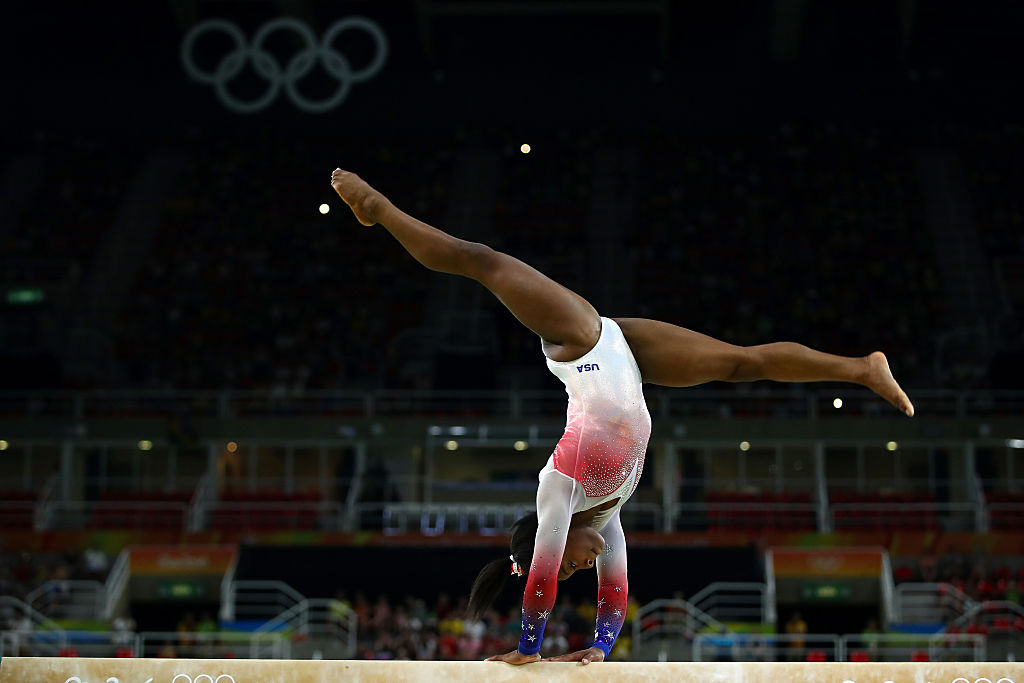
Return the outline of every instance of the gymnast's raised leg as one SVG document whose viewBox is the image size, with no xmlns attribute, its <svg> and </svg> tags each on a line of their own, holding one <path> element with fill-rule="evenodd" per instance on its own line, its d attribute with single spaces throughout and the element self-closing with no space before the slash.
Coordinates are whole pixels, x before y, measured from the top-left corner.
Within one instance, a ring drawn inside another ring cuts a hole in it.
<svg viewBox="0 0 1024 683">
<path fill-rule="evenodd" d="M 600 316 L 587 300 L 517 259 L 479 243 L 469 242 L 452 236 L 404 213 L 357 175 L 337 168 L 332 175 L 332 187 L 352 210 L 358 220 L 367 226 L 379 223 L 393 235 L 416 260 L 431 270 L 467 276 L 483 284 L 528 328 L 543 338 L 545 355 L 557 361 L 571 361 L 590 351 L 600 336 Z M 823 353 L 790 341 L 746 347 L 735 346 L 702 334 L 664 322 L 634 318 L 616 319 L 630 346 L 644 381 L 667 386 L 690 386 L 716 380 L 738 382 L 765 379 L 786 382 L 837 381 L 856 383 L 870 388 L 910 417 L 914 412 L 912 404 L 892 376 L 885 356 L 879 351 L 863 357 L 844 357 Z"/>
<path fill-rule="evenodd" d="M 459 239 L 418 220 L 398 209 L 385 197 L 356 175 L 337 169 L 332 173 L 332 185 L 341 198 L 350 206 L 357 219 L 364 225 L 380 224 L 392 234 L 415 259 L 429 269 L 469 277 L 481 283 L 499 299 L 522 324 L 542 338 L 546 355 L 556 361 L 569 361 L 584 355 L 597 343 L 601 329 L 600 317 L 592 305 L 579 295 L 554 281 L 520 260 L 482 244 Z"/>
</svg>

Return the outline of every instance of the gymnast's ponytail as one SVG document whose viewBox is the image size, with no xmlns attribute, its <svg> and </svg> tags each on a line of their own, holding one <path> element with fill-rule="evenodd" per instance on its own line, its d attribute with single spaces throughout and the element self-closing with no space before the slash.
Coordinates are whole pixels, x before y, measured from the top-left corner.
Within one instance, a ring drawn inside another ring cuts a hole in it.
<svg viewBox="0 0 1024 683">
<path fill-rule="evenodd" d="M 530 513 L 519 519 L 511 526 L 509 547 L 512 557 L 495 560 L 485 565 L 478 574 L 472 586 L 467 614 L 470 619 L 477 620 L 491 605 L 505 586 L 508 576 L 513 575 L 525 577 L 530 570 L 538 524 L 537 513 Z"/>
</svg>

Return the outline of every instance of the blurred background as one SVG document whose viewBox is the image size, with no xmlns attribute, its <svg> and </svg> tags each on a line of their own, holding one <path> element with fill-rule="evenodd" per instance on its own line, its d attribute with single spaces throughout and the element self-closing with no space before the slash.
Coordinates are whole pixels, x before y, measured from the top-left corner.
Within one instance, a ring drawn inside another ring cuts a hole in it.
<svg viewBox="0 0 1024 683">
<path fill-rule="evenodd" d="M 360 227 L 328 185 L 335 166 L 358 172 L 409 212 L 452 233 L 510 252 L 587 297 L 604 316 L 657 317 L 740 345 L 790 340 L 849 356 L 882 349 L 918 409 L 910 421 L 867 392 L 843 385 L 719 384 L 684 390 L 646 389 L 655 425 L 641 484 L 622 512 L 630 544 L 631 606 L 613 658 L 660 660 L 1008 660 L 1024 654 L 1024 323 L 1024 128 L 1017 45 L 1024 9 L 1019 3 L 614 0 L 173 1 L 97 10 L 87 4 L 14 3 L 1 30 L 6 72 L 0 200 L 0 655 L 474 659 L 515 647 L 522 586 L 514 581 L 482 622 L 464 619 L 465 596 L 479 566 L 508 552 L 505 529 L 532 506 L 537 474 L 564 428 L 565 392 L 544 366 L 539 342 L 478 285 L 421 269 L 383 230 Z M 591 575 L 562 585 L 544 654 L 588 646 L 596 583 Z"/>
</svg>

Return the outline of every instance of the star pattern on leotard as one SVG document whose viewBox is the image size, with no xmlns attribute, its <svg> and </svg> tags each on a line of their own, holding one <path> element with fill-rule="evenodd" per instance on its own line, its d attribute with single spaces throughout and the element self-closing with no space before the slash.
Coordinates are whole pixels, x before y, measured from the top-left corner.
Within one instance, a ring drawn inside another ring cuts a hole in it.
<svg viewBox="0 0 1024 683">
<path fill-rule="evenodd" d="M 602 598 L 601 600 L 600 598 L 597 604 L 597 605 L 599 608 L 603 606 L 604 605 L 606 601 Z"/>
<path fill-rule="evenodd" d="M 536 596 L 539 597 L 543 596 L 543 591 L 539 590 L 537 591 L 536 592 Z"/>
<path fill-rule="evenodd" d="M 558 525 L 557 527 L 556 525 L 553 529 L 552 533 L 558 533 L 559 529 Z"/>
<path fill-rule="evenodd" d="M 532 635 L 530 635 L 526 638 L 531 642 L 533 642 L 536 640 L 536 636 Z"/>
<path fill-rule="evenodd" d="M 622 616 L 622 614 L 621 610 L 615 610 L 614 614 L 616 615 L 614 616 Z"/>
<path fill-rule="evenodd" d="M 617 592 L 621 592 L 621 587 L 617 586 L 613 589 Z"/>
<path fill-rule="evenodd" d="M 539 613 L 539 618 L 543 619 L 547 619 L 550 613 L 548 610 L 546 610 Z"/>
<path fill-rule="evenodd" d="M 527 625 L 527 629 L 529 630 L 533 630 L 535 629 L 535 625 L 531 623 Z"/>
<path fill-rule="evenodd" d="M 608 637 L 614 637 L 613 631 L 609 630 L 605 632 Z"/>
</svg>

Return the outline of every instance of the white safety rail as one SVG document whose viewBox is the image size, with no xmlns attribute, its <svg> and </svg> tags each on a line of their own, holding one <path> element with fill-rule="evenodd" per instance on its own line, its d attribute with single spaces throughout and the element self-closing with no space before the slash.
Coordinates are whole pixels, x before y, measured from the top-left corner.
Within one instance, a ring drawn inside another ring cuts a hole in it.
<svg viewBox="0 0 1024 683">
<path fill-rule="evenodd" d="M 841 636 L 834 634 L 808 634 L 802 635 L 743 633 L 726 633 L 724 634 L 702 634 L 695 637 L 693 644 L 693 661 L 810 661 L 844 661 L 844 651 Z"/>
<path fill-rule="evenodd" d="M 721 622 L 741 622 L 764 623 L 768 612 L 766 602 L 766 585 L 762 583 L 738 582 L 714 582 L 690 597 L 688 601 L 704 613 Z"/>
<path fill-rule="evenodd" d="M 105 619 L 110 619 L 114 617 L 116 608 L 120 603 L 129 585 L 131 575 L 130 562 L 130 551 L 126 548 L 119 553 L 108 574 L 104 587 L 104 592 L 101 616 Z"/>
<path fill-rule="evenodd" d="M 882 571 L 880 577 L 881 601 L 883 623 L 893 623 L 893 616 L 896 612 L 895 586 L 894 573 L 891 558 L 887 551 L 882 553 Z"/>
<path fill-rule="evenodd" d="M 866 529 L 881 526 L 887 529 L 898 528 L 921 529 L 930 528 L 943 529 L 949 531 L 976 531 L 977 513 L 981 506 L 972 502 L 946 503 L 933 502 L 891 503 L 868 502 L 862 503 L 832 503 L 829 509 L 831 522 L 833 530 Z"/>
<path fill-rule="evenodd" d="M 688 658 L 690 645 L 697 633 L 707 631 L 717 634 L 731 632 L 726 625 L 706 614 L 687 600 L 677 599 L 659 599 L 643 605 L 633 619 L 633 652 L 646 652 L 656 648 L 659 661 L 684 660 Z"/>
<path fill-rule="evenodd" d="M 130 632 L 92 631 L 77 631 L 71 630 L 62 633 L 57 646 L 38 633 L 27 636 L 23 633 L 6 632 L 14 646 L 18 647 L 23 656 L 45 656 L 55 647 L 59 647 L 58 656 L 102 657 L 135 656 L 137 641 L 137 634 Z"/>
<path fill-rule="evenodd" d="M 234 572 L 230 571 L 225 577 L 222 586 L 221 618 L 230 621 L 248 621 L 262 624 L 277 618 L 283 613 L 306 601 L 306 597 L 286 583 L 279 581 L 233 581 Z"/>
<path fill-rule="evenodd" d="M 303 641 L 311 642 L 321 658 L 334 659 L 350 659 L 355 657 L 357 644 L 357 632 L 358 620 L 354 611 L 346 604 L 334 599 L 313 598 L 304 600 L 267 623 L 255 632 L 261 634 L 283 633 L 293 637 L 299 635 Z"/>
<path fill-rule="evenodd" d="M 34 519 L 33 526 L 36 531 L 40 531 L 49 528 L 51 522 L 53 511 L 53 506 L 56 499 L 60 477 L 58 474 L 53 474 L 47 480 L 41 489 L 34 508 Z"/>
<path fill-rule="evenodd" d="M 967 629 L 973 624 L 980 624 L 990 629 L 997 628 L 1003 628 L 1008 631 L 1016 633 L 1016 629 L 1013 625 L 1014 621 L 1024 619 L 1024 608 L 1016 603 L 1004 600 L 998 601 L 986 601 L 978 602 L 973 605 L 959 617 L 951 622 L 947 628 L 951 631 L 963 631 Z M 1003 627 L 999 627 L 999 622 L 1007 624 Z"/>
<path fill-rule="evenodd" d="M 903 662 L 926 657 L 928 661 L 949 661 L 954 662 L 977 661 L 986 661 L 987 653 L 985 636 L 978 634 L 901 634 L 888 633 L 884 634 L 850 634 L 842 636 L 842 643 L 846 658 L 851 661 L 872 661 Z"/>
<path fill-rule="evenodd" d="M 66 642 L 66 632 L 58 624 L 32 608 L 24 602 L 13 597 L 0 595 L 0 614 L 6 615 L 15 628 L 4 632 L 4 636 L 0 640 L 0 646 L 10 655 L 16 652 L 21 652 L 30 647 L 40 656 L 52 656 L 57 655 Z"/>
<path fill-rule="evenodd" d="M 366 392 L 344 391 L 306 391 L 280 396 L 270 391 L 190 391 L 128 390 L 108 391 L 0 392 L 0 417 L 55 417 L 80 419 L 94 417 L 171 416 L 187 410 L 195 419 L 286 415 L 290 417 L 331 416 L 351 419 L 465 414 L 516 419 L 529 416 L 565 416 L 565 393 L 557 391 L 417 391 L 397 390 Z M 726 417 L 733 415 L 806 418 L 827 415 L 831 418 L 891 417 L 891 408 L 868 390 L 844 389 L 844 410 L 833 410 L 834 392 L 806 390 L 798 394 L 788 389 L 775 391 L 697 389 L 685 392 L 647 390 L 649 406 L 653 417 Z M 960 392 L 935 390 L 914 392 L 914 401 L 919 414 L 935 417 L 968 417 L 1024 413 L 1024 391 Z"/>
<path fill-rule="evenodd" d="M 33 609 L 51 619 L 95 620 L 102 617 L 106 601 L 104 584 L 95 580 L 49 580 L 25 596 L 25 602 Z"/>
<path fill-rule="evenodd" d="M 210 506 L 216 499 L 217 494 L 216 487 L 216 481 L 212 474 L 207 474 L 199 479 L 188 507 L 186 521 L 188 531 L 193 532 L 201 531 L 206 527 L 207 513 Z"/>
<path fill-rule="evenodd" d="M 974 609 L 979 604 L 950 583 L 929 583 L 909 582 L 897 584 L 895 588 L 895 608 L 892 621 L 899 623 L 918 624 L 931 623 L 935 624 L 953 622 Z"/>
<path fill-rule="evenodd" d="M 221 596 L 219 615 L 221 621 L 231 622 L 235 620 L 235 579 L 237 567 L 237 553 L 232 559 L 222 579 L 220 592 Z"/>
</svg>

